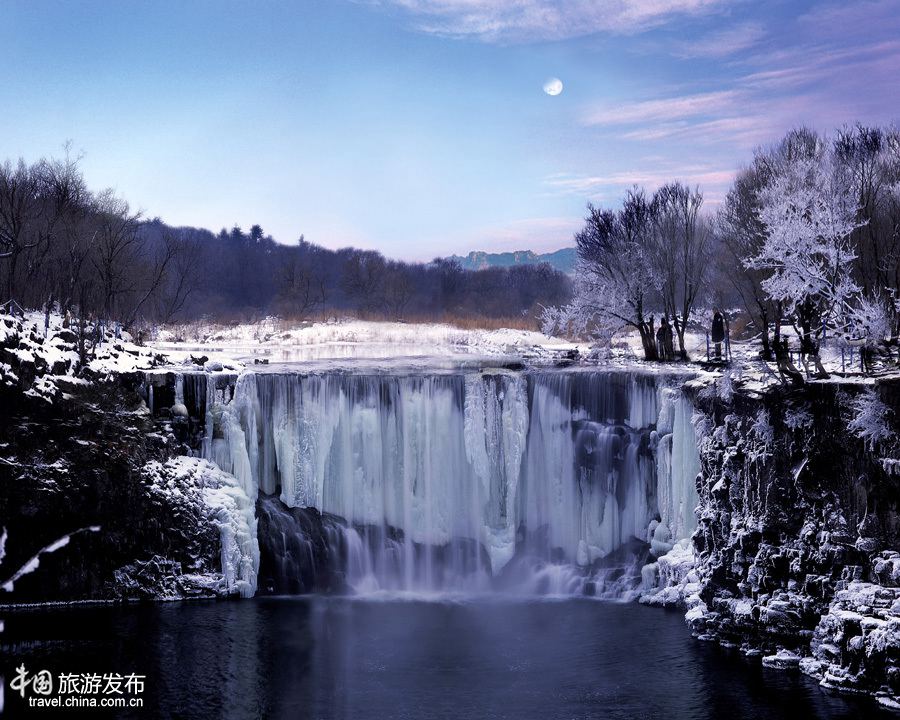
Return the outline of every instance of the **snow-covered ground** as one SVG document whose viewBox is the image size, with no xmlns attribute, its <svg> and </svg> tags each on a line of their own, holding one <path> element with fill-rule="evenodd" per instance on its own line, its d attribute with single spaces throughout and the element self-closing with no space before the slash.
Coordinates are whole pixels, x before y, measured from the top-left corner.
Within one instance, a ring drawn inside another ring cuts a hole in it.
<svg viewBox="0 0 900 720">
<path fill-rule="evenodd" d="M 589 353 L 589 346 L 531 331 L 511 329 L 488 330 L 457 328 L 447 324 L 386 322 L 347 320 L 295 325 L 272 317 L 259 322 L 229 326 L 197 324 L 167 327 L 158 331 L 151 345 L 158 351 L 186 355 L 201 353 L 211 358 L 225 358 L 249 364 L 259 359 L 275 363 L 365 360 L 508 358 L 540 361 L 558 358 L 574 350 L 584 354 Z"/>
<path fill-rule="evenodd" d="M 110 327 L 88 353 L 86 372 L 75 374 L 79 358 L 77 329 L 74 323 L 66 328 L 63 316 L 52 312 L 47 325 L 44 312 L 29 311 L 23 317 L 0 314 L 0 385 L 11 387 L 20 386 L 26 395 L 51 401 L 61 392 L 72 386 L 89 382 L 85 376 L 96 377 L 151 368 L 166 361 L 153 348 L 137 346 L 128 333 L 121 330 L 118 334 Z"/>
<path fill-rule="evenodd" d="M 127 333 L 107 329 L 88 362 L 88 377 L 167 366 L 207 364 L 207 368 L 240 371 L 245 365 L 298 363 L 310 368 L 361 367 L 425 367 L 430 369 L 482 362 L 487 365 L 511 361 L 551 363 L 577 351 L 579 358 L 592 358 L 612 366 L 642 366 L 643 371 L 673 371 L 679 363 L 644 363 L 637 332 L 619 332 L 608 352 L 593 353 L 590 345 L 532 331 L 512 329 L 461 329 L 450 325 L 352 320 L 295 324 L 271 317 L 258 322 L 227 326 L 199 323 L 161 328 L 146 346 L 138 346 Z M 65 328 L 62 315 L 52 314 L 46 330 L 44 313 L 32 311 L 21 318 L 0 314 L 0 385 L 27 384 L 26 393 L 49 400 L 67 385 L 85 382 L 83 372 L 76 376 L 74 370 L 78 360 L 76 327 Z M 723 377 L 721 371 L 703 372 L 695 363 L 691 369 L 698 372 L 697 383 L 716 383 L 720 392 L 728 392 L 730 386 L 759 391 L 780 382 L 774 362 L 764 363 L 758 358 L 758 342 L 732 342 L 733 362 Z M 830 341 L 822 348 L 822 361 L 834 381 L 869 384 L 874 380 L 860 372 L 858 354 L 851 361 L 849 349 Z M 688 332 L 685 343 L 693 361 L 706 361 L 706 340 L 704 332 Z M 16 368 L 35 367 L 34 378 L 22 384 Z M 804 371 L 795 355 L 796 367 Z M 876 374 L 892 372 L 889 367 Z"/>
<path fill-rule="evenodd" d="M 692 364 L 644 362 L 638 332 L 624 330 L 617 334 L 609 348 L 598 350 L 587 344 L 531 331 L 511 329 L 461 329 L 450 325 L 347 320 L 294 324 L 271 316 L 261 321 L 229 326 L 199 323 L 161 328 L 150 343 L 154 349 L 169 356 L 171 364 L 189 364 L 203 356 L 216 367 L 219 362 L 227 369 L 260 363 L 272 365 L 298 364 L 307 369 L 442 369 L 482 363 L 485 367 L 501 362 L 552 363 L 577 351 L 579 358 L 612 367 L 640 367 L 643 372 L 669 372 L 688 368 L 697 375 L 693 383 L 709 387 L 707 391 L 727 394 L 738 388 L 758 392 L 782 383 L 775 363 L 761 361 L 759 340 L 731 342 L 732 363 L 726 367 L 701 367 L 707 360 L 706 332 L 696 329 L 688 332 L 684 340 Z M 858 352 L 829 339 L 821 348 L 822 364 L 832 377 L 827 380 L 806 379 L 811 382 L 834 382 L 873 385 L 876 379 L 861 372 Z M 881 376 L 899 371 L 891 367 L 884 367 L 873 374 Z M 805 372 L 796 351 L 792 357 L 799 372 Z M 789 342 L 796 348 L 798 339 L 788 330 Z"/>
</svg>

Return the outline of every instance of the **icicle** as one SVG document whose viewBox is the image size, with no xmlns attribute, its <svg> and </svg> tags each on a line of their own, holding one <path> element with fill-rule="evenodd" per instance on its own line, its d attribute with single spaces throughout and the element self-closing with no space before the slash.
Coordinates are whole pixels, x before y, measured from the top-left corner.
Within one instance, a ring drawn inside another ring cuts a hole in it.
<svg viewBox="0 0 900 720">
<path fill-rule="evenodd" d="M 690 406 L 673 406 L 674 398 L 657 392 L 655 378 L 610 372 L 551 372 L 528 374 L 498 372 L 396 376 L 386 375 L 244 373 L 238 378 L 231 403 L 218 399 L 213 375 L 207 379 L 205 455 L 235 477 L 251 499 L 280 487 L 280 499 L 290 507 L 313 508 L 341 519 L 328 541 L 351 586 L 366 592 L 376 589 L 454 589 L 484 587 L 523 552 L 540 560 L 541 586 L 570 587 L 566 572 L 587 578 L 588 567 L 635 539 L 646 540 L 646 530 L 657 509 L 674 534 L 691 531 L 694 458 L 689 452 Z M 655 461 L 647 439 L 655 422 L 670 424 Z M 548 564 L 569 566 L 567 571 L 548 569 Z"/>
</svg>

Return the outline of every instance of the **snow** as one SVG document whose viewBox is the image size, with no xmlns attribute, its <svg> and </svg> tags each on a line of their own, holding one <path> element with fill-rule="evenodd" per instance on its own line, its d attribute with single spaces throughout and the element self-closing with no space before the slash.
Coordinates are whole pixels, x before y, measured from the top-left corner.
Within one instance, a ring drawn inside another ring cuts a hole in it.
<svg viewBox="0 0 900 720">
<path fill-rule="evenodd" d="M 100 531 L 100 526 L 88 526 L 62 536 L 39 550 L 6 580 L 0 583 L 0 589 L 12 593 L 15 584 L 20 578 L 37 570 L 40 565 L 40 557 L 45 554 L 50 554 L 68 545 L 72 537 L 82 532 L 96 532 Z M 0 536 L 0 562 L 5 554 L 5 547 L 7 540 L 7 533 L 4 527 Z"/>
<path fill-rule="evenodd" d="M 351 320 L 297 324 L 269 317 L 262 321 L 229 326 L 205 324 L 169 327 L 158 330 L 151 345 L 156 351 L 168 355 L 173 366 L 192 364 L 191 356 L 205 356 L 207 370 L 213 372 L 229 369 L 237 371 L 248 365 L 258 370 L 277 370 L 286 366 L 325 370 L 340 367 L 357 370 L 453 369 L 467 363 L 486 365 L 518 360 L 533 364 L 553 362 L 575 351 L 585 364 L 644 373 L 669 374 L 675 372 L 695 375 L 699 389 L 708 388 L 727 403 L 738 388 L 744 393 L 761 393 L 780 383 L 774 364 L 759 360 L 759 341 L 731 341 L 733 361 L 725 373 L 716 368 L 705 370 L 694 364 L 643 362 L 643 351 L 637 329 L 618 330 L 610 347 L 600 354 L 588 344 L 528 331 L 509 329 L 494 330 L 460 329 L 446 324 L 386 322 Z M 876 380 L 861 373 L 857 362 L 841 351 L 847 347 L 844 339 L 831 337 L 821 343 L 820 354 L 823 367 L 833 376 L 829 379 L 806 379 L 812 383 L 839 383 L 871 387 Z M 696 311 L 696 323 L 685 332 L 685 344 L 691 359 L 705 361 L 706 337 L 703 326 L 709 320 L 710 312 Z M 794 349 L 799 343 L 793 333 L 787 331 Z"/>
<path fill-rule="evenodd" d="M 144 472 L 150 483 L 151 492 L 202 503 L 207 510 L 210 521 L 218 528 L 220 539 L 220 576 L 206 580 L 208 586 L 220 592 L 235 592 L 244 597 L 252 597 L 256 590 L 259 565 L 259 546 L 256 533 L 255 500 L 250 498 L 235 478 L 206 460 L 183 456 L 168 459 L 164 464 L 153 460 L 145 466 Z"/>
<path fill-rule="evenodd" d="M 77 371 L 79 358 L 75 338 L 77 328 L 64 328 L 64 319 L 59 313 L 51 313 L 46 329 L 44 312 L 29 311 L 22 317 L 0 314 L 0 356 L 6 359 L 0 362 L 0 385 L 20 387 L 25 395 L 50 403 L 61 395 L 67 386 L 83 384 L 87 382 Z M 117 339 L 112 332 L 107 332 L 90 357 L 85 371 L 95 376 L 102 376 L 151 368 L 159 363 L 160 359 L 152 349 L 135 345 L 125 339 L 126 334 Z M 34 380 L 25 387 L 21 386 L 22 378 L 34 375 Z M 30 372 L 24 373 L 18 368 L 28 367 Z"/>
<path fill-rule="evenodd" d="M 512 357 L 551 358 L 576 349 L 585 354 L 589 347 L 532 331 L 509 329 L 488 330 L 478 329 L 461 329 L 447 324 L 387 322 L 348 320 L 296 325 L 272 317 L 259 322 L 228 326 L 179 326 L 159 331 L 152 345 L 159 351 L 183 353 L 201 352 L 216 357 L 212 362 L 219 362 L 224 358 L 246 362 L 262 357 L 276 363 L 332 359 L 422 357 Z"/>
</svg>

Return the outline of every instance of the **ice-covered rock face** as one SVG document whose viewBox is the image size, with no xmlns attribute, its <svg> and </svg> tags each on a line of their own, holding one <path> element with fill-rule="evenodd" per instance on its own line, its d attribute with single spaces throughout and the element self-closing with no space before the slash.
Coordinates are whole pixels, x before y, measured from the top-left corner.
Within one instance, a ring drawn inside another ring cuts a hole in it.
<svg viewBox="0 0 900 720">
<path fill-rule="evenodd" d="M 177 507 L 179 503 L 195 506 L 201 515 L 218 530 L 220 550 L 220 573 L 192 574 L 184 575 L 193 586 L 207 589 L 221 595 L 235 593 L 243 597 L 252 597 L 256 591 L 259 562 L 259 548 L 256 532 L 257 523 L 254 503 L 237 484 L 234 478 L 205 460 L 188 457 L 174 457 L 163 463 L 152 461 L 145 466 L 146 487 L 150 496 Z"/>
<path fill-rule="evenodd" d="M 693 553 L 678 545 L 644 569 L 644 603 L 685 606 L 688 622 L 698 637 L 734 647 L 774 668 L 800 668 L 831 690 L 874 693 L 881 703 L 900 709 L 900 526 L 896 509 L 900 504 L 900 489 L 880 455 L 896 458 L 899 445 L 884 443 L 874 452 L 871 434 L 848 433 L 849 420 L 858 416 L 860 389 L 852 383 L 809 383 L 802 391 L 773 388 L 764 393 L 735 392 L 727 397 L 695 387 L 693 424 L 697 431 L 701 467 L 697 529 L 692 535 Z M 900 383 L 887 378 L 866 394 L 865 407 L 871 407 L 875 393 L 896 418 L 900 415 Z"/>
<path fill-rule="evenodd" d="M 649 523 L 660 515 L 668 544 L 692 532 L 697 461 L 689 407 L 679 393 L 663 392 L 656 378 L 619 372 L 485 373 L 393 376 L 387 375 L 245 373 L 237 379 L 232 399 L 210 382 L 205 405 L 208 429 L 203 453 L 236 478 L 249 497 L 277 492 L 287 507 L 313 509 L 345 520 L 341 545 L 348 571 L 365 588 L 464 589 L 501 573 L 523 544 L 548 561 L 588 567 L 634 538 L 646 542 Z M 655 456 L 655 427 L 662 410 L 667 420 L 658 433 L 663 459 Z"/>
</svg>

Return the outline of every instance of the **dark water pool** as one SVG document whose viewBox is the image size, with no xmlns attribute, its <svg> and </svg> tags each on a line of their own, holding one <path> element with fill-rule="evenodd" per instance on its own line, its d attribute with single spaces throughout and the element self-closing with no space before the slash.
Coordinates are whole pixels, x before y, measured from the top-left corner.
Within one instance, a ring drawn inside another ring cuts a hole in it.
<svg viewBox="0 0 900 720">
<path fill-rule="evenodd" d="M 413 720 L 456 718 L 562 719 L 589 718 L 741 719 L 874 718 L 883 715 L 874 704 L 827 696 L 803 675 L 768 670 L 735 654 L 692 639 L 680 615 L 642 607 L 583 600 L 527 602 L 498 601 L 440 602 L 274 598 L 240 602 L 157 604 L 117 607 L 100 606 L 6 613 L 0 660 L 6 679 L 6 717 L 77 717 L 84 710 L 38 711 L 25 708 L 8 686 L 14 667 L 76 673 L 136 673 L 146 675 L 143 711 L 93 711 L 92 717 L 253 718 L 406 718 Z"/>
</svg>

